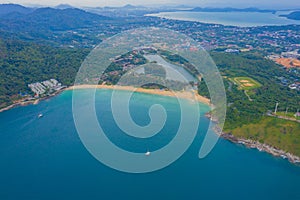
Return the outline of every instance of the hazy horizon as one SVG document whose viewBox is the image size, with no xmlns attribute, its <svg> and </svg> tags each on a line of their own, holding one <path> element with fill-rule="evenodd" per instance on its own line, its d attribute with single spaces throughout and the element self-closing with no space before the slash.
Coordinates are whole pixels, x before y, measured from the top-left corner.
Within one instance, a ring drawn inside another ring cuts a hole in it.
<svg viewBox="0 0 300 200">
<path fill-rule="evenodd" d="M 103 0 L 96 2 L 92 0 L 86 0 L 82 2 L 78 2 L 77 0 L 47 0 L 42 2 L 39 0 L 16 0 L 12 1 L 4 0 L 0 0 L 1 4 L 11 3 L 16 4 L 20 4 L 26 6 L 54 6 L 62 4 L 67 4 L 71 5 L 75 7 L 93 7 L 116 6 L 123 6 L 129 4 L 139 6 L 163 6 L 180 5 L 208 7 L 233 7 L 240 8 L 253 7 L 269 9 L 283 9 L 300 8 L 299 0 L 291 0 L 288 2 L 284 2 L 277 0 L 276 1 L 270 0 L 253 0 L 250 2 L 242 2 L 239 0 L 195 0 L 191 1 L 177 0 L 153 0 L 146 2 L 139 0 L 125 0 L 127 1 L 121 0 L 122 1 L 114 0 L 105 1 Z"/>
</svg>

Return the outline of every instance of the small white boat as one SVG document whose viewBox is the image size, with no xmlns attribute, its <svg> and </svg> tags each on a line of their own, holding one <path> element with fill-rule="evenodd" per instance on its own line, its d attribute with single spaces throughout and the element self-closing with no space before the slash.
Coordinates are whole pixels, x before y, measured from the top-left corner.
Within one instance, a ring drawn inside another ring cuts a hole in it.
<svg viewBox="0 0 300 200">
<path fill-rule="evenodd" d="M 38 116 L 38 118 L 42 118 L 43 116 L 44 115 L 40 113 Z"/>
<path fill-rule="evenodd" d="M 149 152 L 148 150 L 145 154 L 146 156 L 150 156 L 151 154 L 150 150 Z"/>
</svg>

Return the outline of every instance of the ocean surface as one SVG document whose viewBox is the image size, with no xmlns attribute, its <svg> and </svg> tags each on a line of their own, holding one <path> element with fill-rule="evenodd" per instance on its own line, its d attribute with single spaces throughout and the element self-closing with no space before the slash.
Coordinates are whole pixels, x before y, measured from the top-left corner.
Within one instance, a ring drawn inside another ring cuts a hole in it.
<svg viewBox="0 0 300 200">
<path fill-rule="evenodd" d="M 253 149 L 249 149 L 222 139 L 221 138 L 211 153 L 204 159 L 198 159 L 199 149 L 209 122 L 203 115 L 209 108 L 205 105 L 199 104 L 202 115 L 199 125 L 199 131 L 192 145 L 181 158 L 166 168 L 155 172 L 144 174 L 129 174 L 114 170 L 100 163 L 90 155 L 81 142 L 75 128 L 72 113 L 72 91 L 66 91 L 58 96 L 41 102 L 37 105 L 16 108 L 0 113 L 0 200 L 17 199 L 31 200 L 56 199 L 140 199 L 148 200 L 161 199 L 269 199 L 277 200 L 282 199 L 300 199 L 300 167 L 291 164 L 287 161 Z M 117 127 L 112 117 L 109 101 L 111 90 L 97 90 L 96 99 L 97 114 L 108 137 L 116 144 L 122 148 L 136 152 L 145 152 L 146 146 L 152 150 L 159 149 L 169 142 L 174 137 L 180 118 L 180 114 L 177 100 L 173 98 L 144 94 L 134 94 L 130 107 L 131 114 L 136 123 L 143 125 L 149 123 L 148 108 L 154 103 L 160 103 L 165 106 L 168 116 L 166 126 L 158 136 L 143 140 L 134 139 L 124 135 Z M 43 113 L 44 117 L 38 119 L 38 113 Z"/>
<path fill-rule="evenodd" d="M 284 17 L 280 17 L 279 15 L 284 14 L 289 14 L 286 12 L 279 12 L 275 14 L 270 13 L 252 12 L 193 12 L 182 11 L 178 12 L 164 12 L 146 15 L 149 16 L 153 16 L 163 18 L 179 20 L 191 21 L 195 21 L 205 23 L 215 24 L 219 24 L 231 26 L 248 27 L 262 26 L 281 25 L 300 24 L 300 20 L 294 20 L 288 19 Z"/>
</svg>

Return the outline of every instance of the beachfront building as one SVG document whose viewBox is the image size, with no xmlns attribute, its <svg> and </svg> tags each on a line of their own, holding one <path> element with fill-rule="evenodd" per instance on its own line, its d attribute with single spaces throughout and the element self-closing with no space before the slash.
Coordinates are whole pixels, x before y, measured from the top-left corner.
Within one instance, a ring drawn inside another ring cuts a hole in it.
<svg viewBox="0 0 300 200">
<path fill-rule="evenodd" d="M 49 79 L 51 80 L 47 80 L 40 82 L 32 83 L 27 86 L 32 90 L 32 92 L 36 95 L 34 96 L 39 96 L 45 94 L 50 94 L 56 91 L 58 91 L 64 88 L 66 86 L 64 86 L 55 79 Z"/>
</svg>

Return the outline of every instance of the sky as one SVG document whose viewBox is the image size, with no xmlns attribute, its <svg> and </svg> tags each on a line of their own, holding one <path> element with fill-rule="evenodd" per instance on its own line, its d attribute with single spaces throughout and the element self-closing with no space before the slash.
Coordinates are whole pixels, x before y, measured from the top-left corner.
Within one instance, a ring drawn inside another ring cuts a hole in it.
<svg viewBox="0 0 300 200">
<path fill-rule="evenodd" d="M 25 5 L 39 5 L 52 6 L 60 4 L 68 4 L 79 7 L 86 6 L 90 6 L 94 7 L 99 6 L 122 6 L 127 4 L 138 5 L 161 5 L 172 4 L 170 5 L 180 4 L 198 6 L 206 7 L 204 6 L 219 7 L 247 7 L 270 8 L 278 9 L 289 8 L 296 8 L 294 7 L 300 8 L 300 0 L 240 0 L 81 0 L 83 1 L 75 0 L 0 0 L 0 3 L 13 3 Z"/>
</svg>

